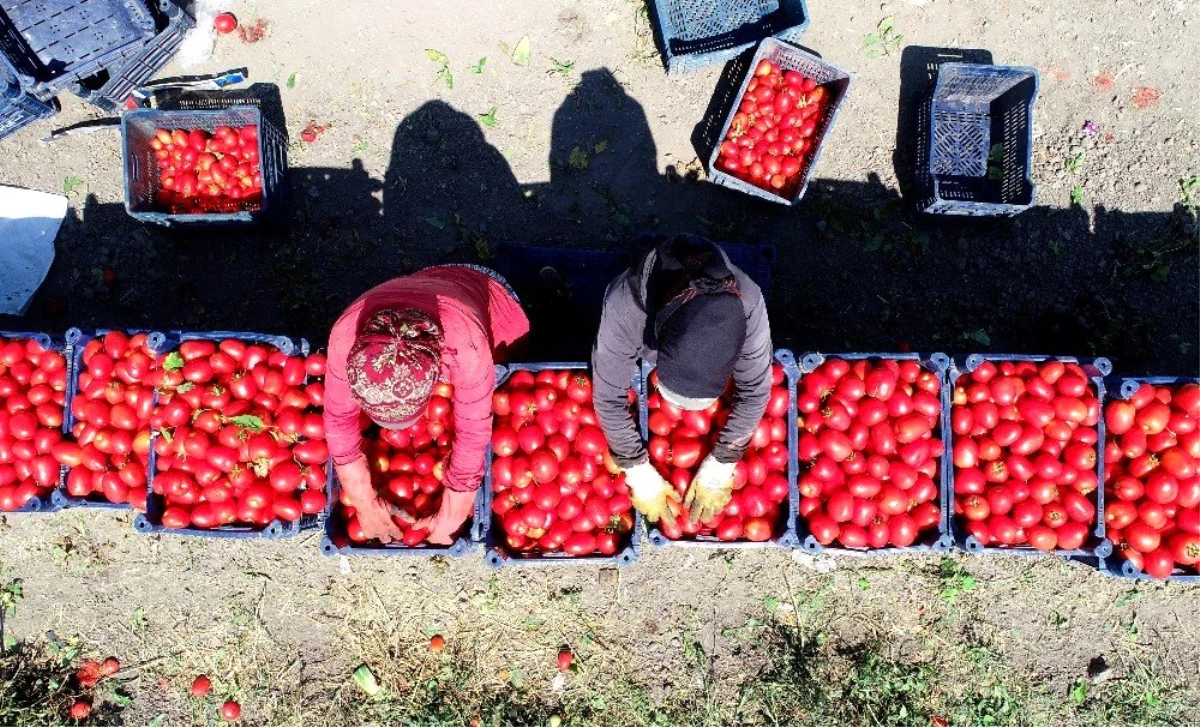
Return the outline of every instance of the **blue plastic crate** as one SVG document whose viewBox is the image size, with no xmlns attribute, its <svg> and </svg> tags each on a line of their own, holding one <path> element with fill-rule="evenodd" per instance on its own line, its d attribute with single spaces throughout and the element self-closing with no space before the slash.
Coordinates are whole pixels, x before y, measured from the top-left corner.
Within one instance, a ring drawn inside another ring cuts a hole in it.
<svg viewBox="0 0 1200 727">
<path fill-rule="evenodd" d="M 485 544 L 485 563 L 493 569 L 511 565 L 607 564 L 621 566 L 626 566 L 637 560 L 641 552 L 640 534 L 642 527 L 642 516 L 634 509 L 634 522 L 632 530 L 618 545 L 618 551 L 613 555 L 573 556 L 564 552 L 527 554 L 511 554 L 503 544 L 501 529 L 492 525 L 492 450 L 489 442 L 485 463 L 485 474 L 481 490 L 484 495 L 477 512 L 476 521 L 483 524 L 480 540 Z M 496 365 L 496 386 L 497 390 L 515 371 L 539 372 L 546 370 L 589 370 L 590 364 L 582 362 L 545 362 L 541 363 L 512 363 L 505 366 Z M 630 384 L 638 394 L 639 403 L 643 398 L 638 385 L 638 378 L 635 373 Z"/>
<path fill-rule="evenodd" d="M 798 481 L 796 389 L 801 371 L 792 352 L 786 349 L 777 349 L 774 353 L 774 360 L 784 367 L 789 393 L 789 409 L 787 417 L 789 461 L 787 476 L 789 487 L 788 500 L 781 513 L 781 522 L 776 524 L 778 535 L 767 541 L 759 542 L 741 540 L 737 541 L 723 541 L 711 535 L 698 535 L 685 539 L 673 540 L 665 536 L 658 527 L 647 524 L 647 541 L 658 547 L 706 548 L 711 549 L 758 549 L 775 547 L 792 548 L 800 546 L 797 535 Z M 643 361 L 640 368 L 639 396 L 640 402 L 640 423 L 643 439 L 649 439 L 647 399 L 649 395 L 648 377 L 654 368 Z"/>
<path fill-rule="evenodd" d="M 1108 556 L 1098 559 L 1097 568 L 1109 576 L 1158 582 L 1200 583 L 1200 574 L 1192 575 L 1177 569 L 1175 573 L 1165 579 L 1155 579 L 1144 573 L 1132 563 L 1123 559 L 1116 553 L 1115 546 L 1111 541 L 1107 541 L 1112 551 Z M 1143 383 L 1158 386 L 1171 386 L 1176 387 L 1191 383 L 1200 385 L 1200 378 L 1190 377 L 1159 377 L 1113 377 L 1105 380 L 1106 396 L 1122 400 L 1130 398 Z M 1101 400 L 1102 409 L 1106 400 Z"/>
<path fill-rule="evenodd" d="M 211 538 L 239 539 L 292 537 L 303 531 L 317 527 L 321 519 L 319 515 L 303 515 L 299 520 L 286 523 L 276 519 L 261 529 L 246 525 L 227 525 L 212 529 L 190 528 L 167 528 L 161 525 L 161 518 L 166 506 L 164 497 L 153 493 L 153 482 L 156 475 L 157 454 L 152 445 L 148 470 L 147 497 L 147 512 L 138 515 L 134 522 L 135 530 L 142 534 L 160 533 L 164 534 Z M 209 340 L 217 342 L 229 338 L 272 346 L 288 355 L 308 356 L 309 344 L 304 338 L 294 339 L 285 336 L 246 332 L 216 331 L 202 332 L 186 330 L 172 330 L 166 334 L 171 349 L 188 340 Z M 327 488 L 331 466 L 327 460 Z"/>
<path fill-rule="evenodd" d="M 761 42 L 729 109 L 709 158 L 707 181 L 769 201 L 794 206 L 803 198 L 828 136 L 832 129 L 851 84 L 851 77 L 848 72 L 794 45 L 768 37 Z M 802 182 L 792 197 L 788 198 L 746 182 L 717 168 L 721 142 L 725 139 L 742 98 L 758 64 L 764 58 L 784 69 L 798 71 L 815 80 L 819 86 L 825 88 L 828 99 L 827 111 L 822 116 L 812 138 L 816 140 L 816 150 L 806 157 L 808 163 L 801 168 Z"/>
<path fill-rule="evenodd" d="M 813 371 L 828 359 L 839 359 L 853 361 L 866 359 L 879 360 L 916 361 L 925 369 L 938 375 L 941 385 L 941 406 L 942 410 L 939 436 L 945 449 L 939 465 L 939 502 L 942 516 L 936 534 L 930 532 L 922 541 L 906 547 L 888 547 L 877 549 L 852 549 L 836 544 L 822 546 L 810 533 L 804 519 L 795 510 L 793 514 L 800 548 L 814 554 L 823 552 L 864 556 L 873 556 L 912 553 L 940 553 L 949 551 L 954 545 L 949 530 L 949 521 L 951 514 L 947 507 L 946 494 L 952 466 L 952 456 L 950 450 L 950 420 L 949 411 L 952 387 L 947 383 L 947 373 L 951 365 L 951 358 L 943 353 L 851 353 L 823 354 L 814 352 L 805 355 L 800 362 L 801 377 Z M 795 503 L 798 508 L 799 500 L 798 495 Z"/>
<path fill-rule="evenodd" d="M 283 133 L 254 106 L 240 105 L 220 110 L 134 110 L 123 115 L 121 125 L 125 183 L 125 206 L 128 213 L 140 221 L 171 227 L 186 227 L 220 225 L 241 225 L 254 223 L 277 224 L 286 218 L 288 198 L 286 139 Z M 262 200 L 260 210 L 223 213 L 173 214 L 158 210 L 155 194 L 159 190 L 159 172 L 154 151 L 149 144 L 157 129 L 202 129 L 211 133 L 217 126 L 239 127 L 253 124 L 258 127 L 259 153 L 262 181 Z"/>
<path fill-rule="evenodd" d="M 159 26 L 161 30 L 148 40 L 125 49 L 99 73 L 79 80 L 70 90 L 84 100 L 110 113 L 119 112 L 134 90 L 152 79 L 156 73 L 170 62 L 179 49 L 188 31 L 196 25 L 191 15 L 171 0 L 161 0 L 158 5 Z"/>
<path fill-rule="evenodd" d="M 77 421 L 71 405 L 78 392 L 78 383 L 79 375 L 83 369 L 82 358 L 85 346 L 93 339 L 103 336 L 113 329 L 98 329 L 88 334 L 77 328 L 71 328 L 66 333 L 66 341 L 69 346 L 68 363 L 68 384 L 64 422 L 64 431 L 70 432 Z M 70 470 L 64 467 L 64 481 L 52 494 L 52 502 L 57 507 L 66 508 L 83 507 L 109 509 L 128 509 L 132 507 L 127 503 L 112 503 L 94 494 L 88 497 L 80 498 L 70 496 L 65 489 L 65 474 Z M 165 333 L 144 330 L 127 330 L 127 334 L 148 333 L 147 345 L 158 354 L 164 351 L 171 345 Z M 148 463 L 147 467 L 148 487 L 150 471 Z M 154 398 L 157 404 L 157 391 Z"/>
<path fill-rule="evenodd" d="M 929 214 L 971 216 L 1014 216 L 1034 205 L 1036 188 L 1031 179 L 1032 163 L 1033 106 L 1039 89 L 1036 69 L 947 62 L 939 67 L 937 77 L 918 114 L 917 169 L 918 209 Z"/>
<path fill-rule="evenodd" d="M 325 556 L 346 555 L 398 556 L 419 556 L 428 557 L 439 556 L 462 557 L 474 551 L 481 540 L 481 532 L 486 532 L 489 523 L 480 520 L 478 515 L 484 496 L 482 487 L 475 493 L 474 518 L 466 534 L 458 538 L 449 546 L 442 546 L 426 543 L 411 547 L 402 543 L 380 544 L 355 544 L 350 542 L 346 534 L 346 523 L 340 514 L 340 485 L 331 461 L 327 505 L 322 517 L 324 533 L 320 546 L 321 551 Z"/>
<path fill-rule="evenodd" d="M 741 0 L 734 2 L 723 0 L 653 0 L 650 5 L 657 23 L 664 63 L 669 73 L 684 73 L 731 60 L 758 41 L 772 36 L 798 44 L 810 21 L 805 0 Z"/>
<path fill-rule="evenodd" d="M 70 357 L 69 346 L 64 337 L 38 332 L 26 332 L 0 331 L 0 339 L 11 340 L 36 340 L 44 349 L 57 351 L 64 354 L 69 361 Z M 21 508 L 6 514 L 39 512 L 44 513 L 50 513 L 55 512 L 61 508 L 53 502 L 53 491 L 50 498 L 34 497 Z M 69 413 L 69 387 L 70 375 L 68 371 L 68 388 L 64 416 L 63 432 L 69 432 L 66 418 Z M 66 471 L 65 467 L 60 466 L 59 488 L 65 483 Z"/>
<path fill-rule="evenodd" d="M 1033 556 L 1053 554 L 1070 560 L 1104 558 L 1111 554 L 1111 543 L 1105 539 L 1104 500 L 1104 469 L 1105 423 L 1102 411 L 1097 426 L 1098 433 L 1096 474 L 1098 486 L 1092 498 L 1096 511 L 1096 525 L 1091 538 L 1083 547 L 1073 550 L 1058 550 L 1048 553 L 1029 546 L 984 546 L 958 526 L 953 510 L 954 484 L 954 472 L 952 467 L 948 468 L 949 477 L 945 492 L 946 511 L 949 519 L 949 532 L 956 546 L 963 551 L 974 554 Z M 1080 365 L 1090 377 L 1102 406 L 1105 396 L 1104 377 L 1112 372 L 1111 361 L 1102 357 L 1092 359 L 1063 356 L 1016 354 L 972 354 L 965 357 L 957 357 L 952 360 L 947 388 L 952 399 L 954 387 L 959 377 L 973 371 L 986 360 L 995 363 L 1005 361 L 1028 362 L 1036 363 L 1053 360 Z M 954 435 L 952 430 L 948 452 L 952 452 Z"/>
<path fill-rule="evenodd" d="M 14 69 L 8 62 L 4 55 L 0 52 L 0 140 L 36 121 L 55 115 L 57 102 L 52 99 L 40 100 L 28 92 Z"/>
<path fill-rule="evenodd" d="M 52 96 L 55 92 L 72 87 L 78 80 L 101 71 L 124 51 L 154 37 L 156 29 L 154 17 L 143 0 L 0 0 L 0 50 L 16 70 L 38 88 L 38 95 Z"/>
</svg>

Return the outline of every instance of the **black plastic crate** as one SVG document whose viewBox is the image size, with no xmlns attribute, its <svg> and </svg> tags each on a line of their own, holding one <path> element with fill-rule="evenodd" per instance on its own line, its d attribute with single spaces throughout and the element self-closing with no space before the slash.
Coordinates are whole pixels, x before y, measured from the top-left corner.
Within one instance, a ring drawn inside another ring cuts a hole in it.
<svg viewBox="0 0 1200 727">
<path fill-rule="evenodd" d="M 120 112 L 125 101 L 135 89 L 152 79 L 177 53 L 188 31 L 195 27 L 195 21 L 187 12 L 170 0 L 162 0 L 158 7 L 153 7 L 158 33 L 141 43 L 125 48 L 110 62 L 93 74 L 81 78 L 70 88 L 71 92 L 88 102 L 110 113 Z"/>
<path fill-rule="evenodd" d="M 286 144 L 285 135 L 254 106 L 234 106 L 219 110 L 137 110 L 126 113 L 122 118 L 122 151 L 125 175 L 125 204 L 127 212 L 137 220 L 172 227 L 191 227 L 215 225 L 241 225 L 255 223 L 281 223 L 286 217 L 288 194 Z M 174 214 L 157 209 L 155 194 L 159 188 L 159 171 L 153 150 L 149 144 L 157 129 L 201 129 L 211 132 L 218 126 L 240 127 L 252 124 L 258 127 L 259 153 L 262 181 L 262 200 L 260 210 L 220 213 Z"/>
<path fill-rule="evenodd" d="M 58 91 L 72 88 L 77 81 L 98 72 L 119 58 L 120 54 L 154 37 L 156 30 L 155 19 L 143 0 L 0 0 L 0 49 L 18 72 L 38 86 L 38 95 L 47 98 Z"/>
<path fill-rule="evenodd" d="M 760 44 L 731 103 L 708 160 L 708 172 L 707 181 L 769 201 L 794 206 L 802 199 L 812 176 L 812 171 L 818 162 L 827 137 L 832 128 L 851 83 L 851 78 L 848 72 L 794 45 L 772 38 L 766 38 Z M 791 198 L 784 197 L 774 191 L 762 188 L 738 178 L 716 167 L 721 144 L 727 134 L 742 98 L 759 62 L 766 59 L 784 69 L 797 71 L 815 80 L 820 87 L 824 87 L 829 98 L 827 111 L 821 118 L 812 138 L 816 140 L 816 147 L 812 154 L 806 156 L 807 162 L 801 169 L 802 181 Z"/>
<path fill-rule="evenodd" d="M 964 63 L 946 63 L 939 67 L 937 77 L 919 112 L 916 168 L 919 210 L 930 214 L 972 216 L 1014 216 L 1034 205 L 1036 188 L 1031 179 L 1033 122 L 1032 114 L 1038 88 L 1038 72 L 1032 68 L 996 66 Z"/>
<path fill-rule="evenodd" d="M 669 73 L 683 73 L 730 60 L 760 40 L 773 36 L 797 44 L 810 21 L 805 0 L 653 0 L 651 6 L 656 21 L 664 63 Z"/>
<path fill-rule="evenodd" d="M 57 101 L 53 99 L 42 101 L 27 91 L 17 73 L 0 53 L 0 139 L 5 138 L 37 120 L 55 115 L 57 111 Z"/>
</svg>

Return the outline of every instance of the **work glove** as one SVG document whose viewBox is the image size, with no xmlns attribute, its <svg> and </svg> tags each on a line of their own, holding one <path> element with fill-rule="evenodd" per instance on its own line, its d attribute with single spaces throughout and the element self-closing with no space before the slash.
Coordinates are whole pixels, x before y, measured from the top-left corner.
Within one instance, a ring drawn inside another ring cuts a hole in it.
<svg viewBox="0 0 1200 727">
<path fill-rule="evenodd" d="M 632 504 L 650 523 L 656 523 L 662 518 L 671 516 L 668 504 L 668 499 L 678 503 L 681 499 L 681 495 L 665 481 L 651 463 L 648 461 L 628 468 L 624 471 L 626 483 L 630 488 Z"/>
<path fill-rule="evenodd" d="M 689 510 L 689 518 L 692 523 L 707 521 L 722 511 L 729 502 L 732 496 L 734 471 L 736 463 L 723 463 L 718 461 L 710 454 L 702 463 L 688 490 L 684 503 Z"/>
<path fill-rule="evenodd" d="M 417 520 L 411 527 L 415 530 L 429 530 L 428 542 L 440 545 L 450 545 L 463 524 L 473 513 L 476 491 L 456 491 L 447 489 L 443 491 L 438 513 L 434 516 Z"/>
<path fill-rule="evenodd" d="M 395 505 L 380 498 L 372 486 L 366 458 L 361 458 L 350 463 L 335 466 L 335 472 L 346 498 L 355 509 L 355 513 L 365 537 L 386 544 L 403 539 L 403 532 L 393 519 L 393 515 L 406 522 L 412 522 L 412 517 Z"/>
</svg>

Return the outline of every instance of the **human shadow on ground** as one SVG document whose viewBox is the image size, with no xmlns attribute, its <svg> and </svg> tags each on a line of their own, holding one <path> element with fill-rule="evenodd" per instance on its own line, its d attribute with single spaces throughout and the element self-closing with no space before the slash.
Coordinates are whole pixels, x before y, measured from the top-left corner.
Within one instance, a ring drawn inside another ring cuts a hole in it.
<svg viewBox="0 0 1200 727">
<path fill-rule="evenodd" d="M 67 218 L 58 237 L 56 263 L 25 317 L 0 319 L 2 329 L 60 331 L 69 326 L 246 330 L 301 335 L 321 346 L 332 322 L 356 295 L 382 281 L 435 263 L 468 262 L 504 268 L 504 249 L 532 245 L 570 250 L 601 249 L 635 255 L 640 234 L 694 233 L 722 242 L 773 244 L 777 250 L 769 304 L 774 344 L 798 351 L 994 351 L 1109 356 L 1119 372 L 1194 375 L 1200 370 L 1200 237 L 1193 208 L 1138 214 L 1106 209 L 1036 207 L 1015 218 L 960 225 L 907 215 L 899 193 L 873 175 L 861 182 L 815 178 L 798 209 L 771 205 L 657 166 L 654 142 L 640 106 L 604 71 L 588 71 L 564 103 L 554 122 L 549 183 L 521 184 L 473 117 L 437 100 L 426 103 L 398 124 L 385 178 L 373 178 L 356 159 L 345 168 L 295 167 L 291 170 L 292 206 L 289 226 L 282 230 L 225 229 L 177 233 L 133 221 L 119 204 L 86 203 Z M 547 347 L 529 352 L 534 360 L 586 360 L 598 312 L 540 298 L 536 281 L 518 289 Z M 837 153 L 836 128 L 826 154 Z"/>
</svg>

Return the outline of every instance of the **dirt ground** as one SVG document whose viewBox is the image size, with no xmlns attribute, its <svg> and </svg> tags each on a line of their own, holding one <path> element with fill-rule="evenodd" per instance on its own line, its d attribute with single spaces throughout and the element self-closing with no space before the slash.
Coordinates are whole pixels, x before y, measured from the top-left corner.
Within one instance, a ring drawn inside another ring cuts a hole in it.
<svg viewBox="0 0 1200 727">
<path fill-rule="evenodd" d="M 772 244 L 777 252 L 770 307 L 775 344 L 799 351 L 979 350 L 1108 356 L 1119 374 L 1200 374 L 1200 94 L 1195 90 L 1197 4 L 1190 0 L 994 3 L 965 0 L 813 1 L 805 44 L 855 78 L 803 204 L 792 210 L 757 203 L 699 180 L 698 143 L 723 73 L 720 65 L 682 77 L 664 74 L 643 3 L 624 0 L 397 3 L 276 1 L 231 3 L 243 24 L 269 20 L 267 36 L 255 45 L 223 37 L 202 71 L 248 66 L 252 81 L 277 84 L 288 133 L 293 217 L 287 231 L 171 234 L 135 223 L 123 210 L 118 134 L 100 133 L 38 143 L 54 127 L 99 115 L 69 97 L 60 115 L 0 143 L 0 183 L 69 194 L 71 206 L 50 276 L 23 319 L 0 317 L 0 328 L 62 330 L 72 325 L 245 330 L 300 334 L 317 343 L 344 306 L 370 285 L 429 264 L 451 261 L 502 263 L 504 245 L 627 250 L 638 233 L 693 232 L 722 240 Z M 1200 639 L 1195 586 L 1132 584 L 1053 560 L 918 557 L 814 562 L 787 552 L 646 550 L 638 563 L 618 573 L 589 566 L 486 571 L 479 556 L 455 561 L 322 558 L 312 533 L 290 541 L 221 542 L 135 535 L 127 516 L 74 510 L 50 517 L 10 516 L 0 521 L 0 581 L 22 578 L 24 599 L 3 626 L 20 639 L 78 636 L 86 655 L 117 654 L 128 667 L 126 724 L 208 724 L 213 711 L 184 696 L 192 675 L 207 671 L 220 694 L 240 697 L 247 724 L 525 724 L 562 714 L 567 724 L 795 724 L 930 724 L 943 717 L 955 724 L 1169 724 L 1200 707 Z M 924 89 L 926 63 L 946 48 L 985 49 L 995 62 L 1039 69 L 1033 166 L 1039 205 L 1014 220 L 950 222 L 914 218 L 901 198 L 912 156 L 913 101 Z M 888 16 L 902 38 L 876 59 L 863 52 L 864 40 Z M 367 700 L 348 675 L 365 662 L 379 678 L 383 696 Z M 565 336 L 544 335 L 541 351 L 571 361 L 587 354 Z M 555 656 L 565 643 L 576 651 L 576 668 L 556 677 Z M 510 60 L 523 36 L 532 50 L 527 67 Z M 299 140 L 309 121 L 328 128 L 313 143 Z M 881 712 L 836 711 L 875 698 Z M 432 633 L 447 636 L 444 655 L 428 653 Z M 448 58 L 449 86 L 427 49 Z"/>
</svg>

